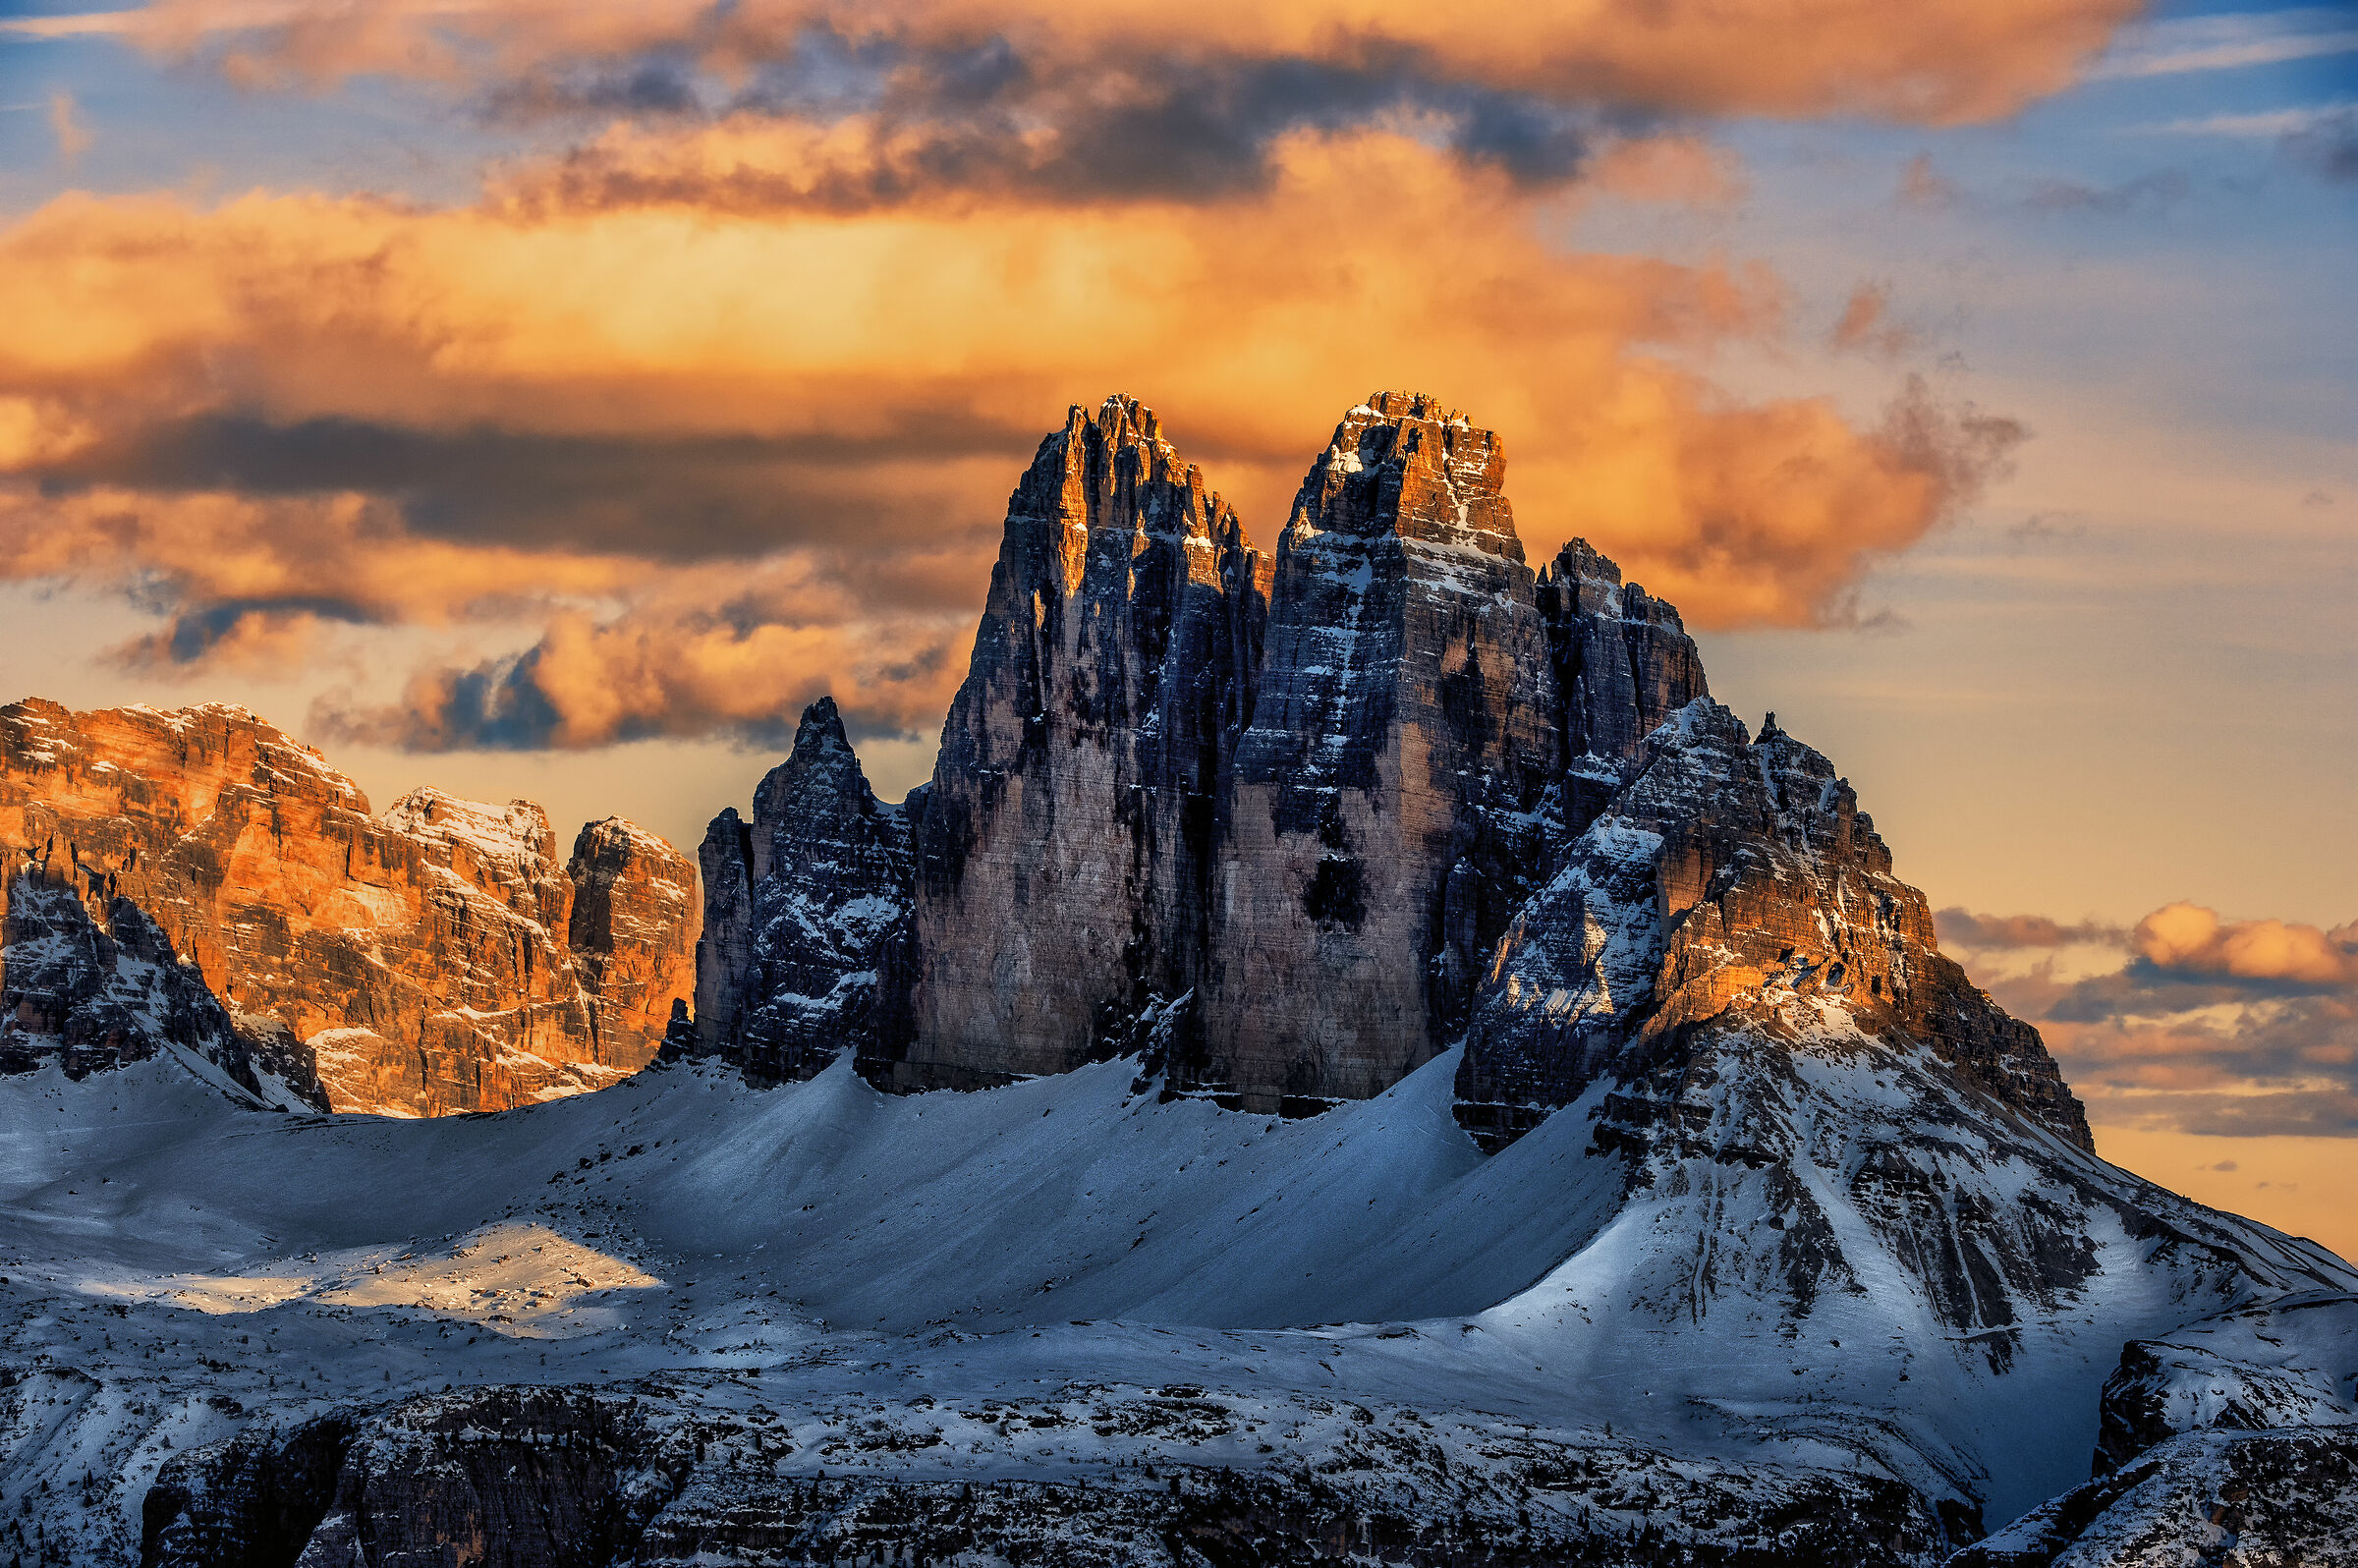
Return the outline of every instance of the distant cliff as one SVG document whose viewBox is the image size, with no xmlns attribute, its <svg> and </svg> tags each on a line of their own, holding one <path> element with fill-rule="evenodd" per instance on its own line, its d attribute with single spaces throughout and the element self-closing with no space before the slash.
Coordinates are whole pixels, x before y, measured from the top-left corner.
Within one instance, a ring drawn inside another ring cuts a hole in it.
<svg viewBox="0 0 2358 1568">
<path fill-rule="evenodd" d="M 675 999 L 689 996 L 699 910 L 693 868 L 671 846 L 617 818 L 585 826 L 566 865 L 543 812 L 527 801 L 496 809 L 419 789 L 375 816 L 359 789 L 309 751 L 245 710 L 214 704 L 170 713 L 141 707 L 79 713 L 33 699 L 0 708 L 0 1064 L 18 1071 L 56 1058 L 74 1072 L 183 1046 L 265 1099 L 319 1108 L 420 1115 L 496 1109 L 600 1087 L 644 1066 L 657 1049 Z"/>
</svg>

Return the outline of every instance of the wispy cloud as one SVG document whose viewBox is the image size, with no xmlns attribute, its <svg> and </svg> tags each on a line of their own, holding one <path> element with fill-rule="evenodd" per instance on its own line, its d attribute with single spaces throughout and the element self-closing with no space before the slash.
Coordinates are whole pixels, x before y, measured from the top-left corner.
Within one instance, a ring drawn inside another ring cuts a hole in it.
<svg viewBox="0 0 2358 1568">
<path fill-rule="evenodd" d="M 29 17 L 0 18 L 0 33 L 11 33 L 37 38 L 54 38 L 126 33 L 131 30 L 142 14 L 138 8 L 117 11 Z"/>
<path fill-rule="evenodd" d="M 2274 12 L 2187 18 L 2124 28 L 2113 46 L 2088 73 L 2089 80 L 2122 80 L 2257 67 L 2358 51 L 2358 30 L 2345 8 L 2302 8 Z"/>
<path fill-rule="evenodd" d="M 2270 140 L 2306 134 L 2358 113 L 2358 100 L 2354 100 L 2252 113 L 2220 114 L 2163 122 L 2140 128 L 2158 134 L 2195 135 L 2259 140 Z"/>
<path fill-rule="evenodd" d="M 48 102 L 48 120 L 57 143 L 60 158 L 70 166 L 91 143 L 91 135 L 80 120 L 76 100 L 71 93 L 59 91 L 52 94 Z"/>
<path fill-rule="evenodd" d="M 2358 922 L 2331 928 L 2272 919 L 2230 920 L 2206 907 L 2182 902 L 2157 910 L 2128 929 L 2094 922 L 2064 923 L 2034 915 L 1993 916 L 1951 907 L 1937 914 L 1939 933 L 2009 1011 L 2036 1023 L 2096 1120 L 2213 1134 L 2358 1137 Z M 2091 971 L 2077 964 L 2093 953 L 2103 959 Z"/>
</svg>

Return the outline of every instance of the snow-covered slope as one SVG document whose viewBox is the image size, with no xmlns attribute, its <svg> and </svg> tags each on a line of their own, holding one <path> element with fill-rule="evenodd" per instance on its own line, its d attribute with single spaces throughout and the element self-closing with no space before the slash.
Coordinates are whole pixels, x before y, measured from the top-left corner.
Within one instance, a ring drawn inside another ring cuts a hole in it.
<svg viewBox="0 0 2358 1568">
<path fill-rule="evenodd" d="M 2317 1249 L 2161 1194 L 2044 1132 L 1961 1117 L 1930 1130 L 1956 1185 L 2005 1215 L 2066 1197 L 2086 1213 L 2087 1272 L 2068 1287 L 2009 1290 L 2003 1326 L 1958 1332 L 1857 1193 L 1860 1148 L 1917 1113 L 1935 1066 L 1835 1030 L 1777 1051 L 1793 1068 L 1766 1096 L 1725 1098 L 1725 1116 L 1794 1137 L 1775 1161 L 1634 1158 L 1614 1136 L 1603 1090 L 1488 1158 L 1454 1122 L 1447 1056 L 1378 1097 L 1294 1122 L 1156 1099 L 1121 1061 L 976 1094 L 881 1095 L 840 1064 L 811 1081 L 758 1092 L 715 1068 L 663 1067 L 602 1093 L 497 1115 L 412 1122 L 244 1111 L 165 1060 L 72 1082 L 53 1070 L 0 1082 L 0 1299 L 7 1311 L 0 1548 L 35 1528 L 92 1562 L 136 1558 L 141 1501 L 162 1463 L 245 1429 L 282 1432 L 325 1412 L 483 1383 L 612 1387 L 649 1419 L 788 1422 L 762 1476 L 1104 1484 L 1140 1464 L 1247 1477 L 1367 1463 L 1366 1484 L 1510 1499 L 1578 1459 L 1589 1468 L 1536 1540 L 1643 1527 L 1653 1509 L 1616 1490 L 1660 1458 L 1712 1504 L 1662 1508 L 1656 1525 L 1725 1544 L 1797 1498 L 1889 1536 L 1881 1561 L 1931 1561 L 1945 1524 L 1957 1539 L 2082 1480 L 2097 1434 L 2097 1395 L 2123 1343 L 2292 1287 L 2358 1283 Z M 1827 1218 L 1841 1261 L 1796 1314 L 1782 1246 L 1797 1181 Z M 1365 1447 L 1352 1406 L 1426 1429 L 1427 1447 Z"/>
</svg>

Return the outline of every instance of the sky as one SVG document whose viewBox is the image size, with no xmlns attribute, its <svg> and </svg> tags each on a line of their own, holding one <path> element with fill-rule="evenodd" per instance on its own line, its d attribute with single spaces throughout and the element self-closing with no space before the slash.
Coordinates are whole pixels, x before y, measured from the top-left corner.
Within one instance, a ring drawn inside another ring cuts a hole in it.
<svg viewBox="0 0 2358 1568">
<path fill-rule="evenodd" d="M 1535 557 L 1581 533 L 1686 613 L 1720 698 L 1833 756 L 1941 921 L 1945 946 L 2055 1049 L 2112 1158 L 2193 1196 L 2358 1251 L 2358 8 L 2074 0 L 1598 0 L 1582 5 L 969 0 L 166 0 L 124 11 L 0 0 L 0 700 L 245 703 L 320 748 L 384 806 L 414 784 L 544 802 L 560 825 L 619 812 L 688 845 L 778 756 L 805 702 L 832 692 L 888 797 L 924 778 L 982 599 L 1008 488 L 1068 404 L 1139 395 L 1264 546 L 1340 412 L 1377 388 L 1429 391 L 1502 432 L 1522 535 Z"/>
</svg>

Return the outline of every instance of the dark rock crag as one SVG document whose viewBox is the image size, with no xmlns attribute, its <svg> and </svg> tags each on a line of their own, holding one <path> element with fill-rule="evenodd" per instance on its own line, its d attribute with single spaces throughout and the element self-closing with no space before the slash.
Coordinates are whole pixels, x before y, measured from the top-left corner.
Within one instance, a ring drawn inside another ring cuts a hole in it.
<svg viewBox="0 0 2358 1568">
<path fill-rule="evenodd" d="M 832 699 L 822 699 L 804 713 L 789 759 L 766 775 L 756 792 L 751 822 L 726 808 L 712 823 L 699 852 L 706 902 L 703 931 L 699 943 L 695 1018 L 667 1047 L 676 1055 L 724 1057 L 760 1081 L 807 1079 L 847 1046 L 864 1050 L 874 1037 L 879 965 L 906 929 L 911 904 L 911 855 L 906 810 L 878 802 L 859 765 Z"/>
<path fill-rule="evenodd" d="M 1142 1050 L 1166 1090 L 1292 1114 L 1376 1093 L 1462 1038 L 1461 1122 L 1495 1148 L 1603 1078 L 1658 1065 L 1713 1021 L 1764 1023 L 1791 995 L 1836 1000 L 1865 1035 L 1925 1043 L 1975 1092 L 2088 1148 L 2086 1122 L 2032 1030 L 2005 1017 L 1937 950 L 1923 897 L 1893 875 L 1889 853 L 1827 759 L 1768 724 L 1758 739 L 1710 699 L 1700 655 L 1675 611 L 1580 539 L 1533 574 L 1515 533 L 1498 437 L 1427 398 L 1384 392 L 1349 411 L 1306 476 L 1274 554 L 1263 554 L 1134 399 L 1071 412 L 1016 488 L 967 680 L 952 707 L 933 780 L 897 816 L 870 795 L 830 712 L 766 781 L 751 826 L 724 812 L 703 848 L 707 905 L 693 1047 L 770 1078 L 806 1076 L 850 1045 L 865 1076 L 884 1088 L 981 1087 Z"/>
<path fill-rule="evenodd" d="M 272 1102 L 414 1116 L 499 1109 L 615 1082 L 653 1058 L 676 997 L 689 994 L 699 905 L 692 868 L 669 845 L 616 818 L 587 825 L 564 863 L 544 813 L 529 801 L 491 808 L 420 788 L 377 816 L 358 788 L 311 752 L 249 712 L 217 703 L 174 712 L 136 707 L 80 713 L 32 699 L 0 708 L 0 915 L 9 925 L 0 978 L 9 998 L 0 1058 L 21 1068 L 54 1057 L 73 1071 L 187 1046 Z M 60 897 L 84 911 L 79 927 Z"/>
<path fill-rule="evenodd" d="M 1377 1561 L 1407 1568 L 1777 1568 L 1801 1560 L 1894 1568 L 1921 1563 L 1942 1540 L 1942 1527 L 1923 1499 L 1889 1477 L 1688 1460 L 1674 1467 L 1642 1445 L 1523 1431 L 1494 1438 L 1485 1471 L 1451 1466 L 1446 1451 L 1371 1426 L 1323 1463 L 1258 1470 L 1206 1465 L 1177 1430 L 1140 1463 L 1086 1481 L 828 1473 L 825 1453 L 801 1452 L 786 1428 L 700 1407 L 695 1389 L 672 1382 L 631 1390 L 493 1386 L 329 1414 L 173 1456 L 145 1495 L 141 1568 L 387 1568 L 451 1561 L 535 1568 L 676 1567 L 796 1563 L 1034 1563 L 1045 1568 L 1277 1568 L 1309 1562 Z M 1192 1389 L 1099 1390 L 1094 1420 L 1111 1431 L 1146 1423 L 1225 1426 L 1228 1413 Z M 1644 1502 L 1647 1524 L 1619 1525 Z M 878 1410 L 875 1427 L 905 1412 Z"/>
<path fill-rule="evenodd" d="M 867 1052 L 870 1077 L 897 1088 L 973 1087 L 1068 1069 L 1117 1050 L 1142 1008 L 1192 991 L 1204 967 L 1219 779 L 1252 699 L 1265 610 L 1268 562 L 1246 544 L 1234 515 L 1163 437 L 1156 416 L 1131 399 L 1113 398 L 1092 416 L 1077 408 L 1044 443 L 1013 495 L 967 679 L 951 706 L 932 782 L 912 824 L 917 852 L 914 904 L 891 1030 Z"/>
</svg>

